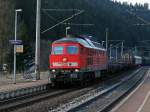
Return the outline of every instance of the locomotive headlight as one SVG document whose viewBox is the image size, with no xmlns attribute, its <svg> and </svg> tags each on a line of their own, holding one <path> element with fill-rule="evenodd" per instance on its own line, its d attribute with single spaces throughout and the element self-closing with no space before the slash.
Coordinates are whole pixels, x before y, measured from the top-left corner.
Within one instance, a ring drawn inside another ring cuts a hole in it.
<svg viewBox="0 0 150 112">
<path fill-rule="evenodd" d="M 53 73 L 57 71 L 55 70 L 54 68 L 52 71 Z"/>
<path fill-rule="evenodd" d="M 63 62 L 67 62 L 67 58 L 63 58 L 62 60 Z"/>
<path fill-rule="evenodd" d="M 75 72 L 79 72 L 79 69 L 75 69 Z"/>
</svg>

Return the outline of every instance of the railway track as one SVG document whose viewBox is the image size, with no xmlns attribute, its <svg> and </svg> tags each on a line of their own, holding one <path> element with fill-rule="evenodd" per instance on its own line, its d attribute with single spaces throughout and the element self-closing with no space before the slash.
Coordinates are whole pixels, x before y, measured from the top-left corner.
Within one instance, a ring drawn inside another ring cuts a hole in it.
<svg viewBox="0 0 150 112">
<path fill-rule="evenodd" d="M 29 105 L 35 102 L 41 101 L 48 98 L 56 97 L 60 95 L 63 95 L 64 94 L 72 91 L 76 89 L 57 90 L 59 89 L 48 89 L 50 90 L 46 90 L 31 94 L 24 95 L 17 97 L 4 100 L 0 101 L 0 112 L 6 112 L 12 110 L 13 110 L 18 107 L 23 107 L 25 105 Z"/>
<path fill-rule="evenodd" d="M 88 112 L 104 112 L 108 111 L 114 102 L 118 101 L 118 99 L 119 99 L 132 89 L 143 77 L 147 70 L 143 68 L 135 72 L 131 75 L 122 79 L 118 82 L 116 82 L 112 85 L 108 85 L 107 87 L 107 84 L 102 87 L 95 88 L 94 90 L 90 91 L 87 93 L 83 95 L 72 100 L 71 101 L 59 106 L 60 107 L 58 107 L 54 109 L 48 111 L 51 112 L 73 112 L 77 111 Z"/>
<path fill-rule="evenodd" d="M 43 112 L 50 110 L 48 111 L 53 111 L 53 112 L 59 108 L 60 108 L 60 104 L 67 104 L 68 100 L 69 101 L 73 104 L 72 100 L 76 99 L 76 103 L 77 102 L 82 102 L 83 103 L 77 105 L 73 108 L 68 109 L 71 110 L 75 110 L 82 105 L 84 105 L 88 102 L 91 101 L 96 98 L 99 97 L 100 94 L 105 94 L 112 90 L 113 88 L 117 88 L 119 85 L 120 80 L 124 80 L 124 81 L 126 80 L 122 78 L 128 73 L 123 73 L 123 74 L 118 76 L 111 79 L 102 81 L 102 83 L 98 83 L 82 88 L 64 89 L 54 89 L 50 88 L 49 90 L 41 91 L 43 92 L 38 92 L 34 94 L 26 95 L 19 97 L 18 97 L 0 102 L 0 112 L 11 112 L 9 111 L 20 112 L 27 111 L 27 109 L 23 109 L 27 106 L 33 105 L 30 107 L 33 108 L 38 109 L 36 110 L 33 111 L 41 112 L 42 112 L 42 111 L 37 108 L 39 107 L 39 106 L 35 107 L 34 106 L 38 105 L 38 102 L 40 106 L 42 101 L 42 108 L 48 108 L 48 110 L 43 109 Z M 45 107 L 44 103 L 45 101 L 50 102 L 51 105 L 47 105 L 47 107 Z M 95 96 L 95 98 L 89 97 L 91 96 Z M 129 75 L 130 77 L 130 78 L 134 75 Z M 54 99 L 59 100 L 55 102 Z M 15 111 L 19 109 L 22 109 L 19 111 Z M 135 71 L 138 72 L 140 72 L 140 70 Z M 94 94 L 97 93 L 100 92 L 99 94 Z M 31 112 L 31 109 L 29 109 L 30 111 L 28 112 Z M 84 99 L 86 102 L 83 102 Z M 85 99 L 86 98 L 90 98 L 89 99 Z M 135 74 L 135 73 L 136 72 L 132 73 Z M 89 94 L 84 94 L 87 93 Z M 72 97 L 71 95 L 72 93 Z M 80 101 L 81 99 L 82 101 Z M 69 107 L 68 105 L 67 107 Z M 111 86 L 112 85 L 114 86 Z"/>
</svg>

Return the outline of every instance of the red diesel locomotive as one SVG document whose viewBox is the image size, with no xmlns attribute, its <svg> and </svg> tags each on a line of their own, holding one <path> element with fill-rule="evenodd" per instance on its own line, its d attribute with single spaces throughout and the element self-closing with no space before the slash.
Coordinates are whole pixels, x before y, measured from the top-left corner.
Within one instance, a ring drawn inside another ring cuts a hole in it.
<svg viewBox="0 0 150 112">
<path fill-rule="evenodd" d="M 101 44 L 94 42 L 89 39 L 89 37 L 80 36 L 72 37 L 69 36 L 55 41 L 52 44 L 52 48 L 51 53 L 49 57 L 49 61 L 50 65 L 49 64 L 50 73 L 50 77 L 49 77 L 52 83 L 62 82 L 64 83 L 68 82 L 83 81 L 89 80 L 97 78 L 101 76 L 101 71 L 107 69 L 107 56 L 106 51 L 101 45 Z"/>
</svg>

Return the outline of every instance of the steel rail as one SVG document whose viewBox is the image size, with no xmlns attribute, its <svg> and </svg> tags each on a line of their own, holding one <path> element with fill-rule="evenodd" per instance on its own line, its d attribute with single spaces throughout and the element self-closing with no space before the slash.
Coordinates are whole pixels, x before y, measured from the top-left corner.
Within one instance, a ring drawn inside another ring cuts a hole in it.
<svg viewBox="0 0 150 112">
<path fill-rule="evenodd" d="M 74 91 L 75 89 L 59 90 L 51 89 L 53 90 L 47 90 L 42 92 L 38 92 L 33 94 L 28 95 L 24 95 L 19 97 L 14 98 L 3 101 L 0 102 L 0 111 L 6 111 L 11 109 L 12 110 L 16 108 L 21 106 L 23 107 L 25 105 L 34 104 L 32 103 L 47 99 L 48 98 L 56 97 L 67 93 L 70 92 Z"/>
<path fill-rule="evenodd" d="M 135 72 L 130 76 L 127 78 L 121 80 L 120 82 L 116 83 L 115 84 L 108 87 L 104 89 L 103 87 L 103 89 L 100 87 L 95 89 L 91 91 L 86 94 L 76 98 L 71 101 L 60 106 L 54 109 L 49 111 L 50 112 L 60 112 L 64 111 L 67 112 L 74 111 L 79 108 L 92 101 L 100 97 L 102 97 L 102 96 L 107 94 L 108 93 L 109 93 L 119 87 L 123 84 L 127 82 L 127 81 L 133 77 L 141 71 L 141 69 Z"/>
</svg>

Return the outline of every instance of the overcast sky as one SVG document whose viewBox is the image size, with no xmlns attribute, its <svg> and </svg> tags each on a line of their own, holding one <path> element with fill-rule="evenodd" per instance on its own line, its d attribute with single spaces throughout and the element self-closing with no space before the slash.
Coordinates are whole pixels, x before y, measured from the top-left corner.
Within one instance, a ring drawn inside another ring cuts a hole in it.
<svg viewBox="0 0 150 112">
<path fill-rule="evenodd" d="M 150 4 L 150 0 L 117 0 L 115 1 L 119 1 L 124 2 L 122 1 L 132 2 L 134 5 L 137 1 L 137 3 L 142 3 L 142 4 L 146 2 Z"/>
</svg>

